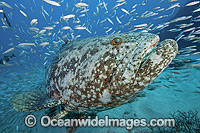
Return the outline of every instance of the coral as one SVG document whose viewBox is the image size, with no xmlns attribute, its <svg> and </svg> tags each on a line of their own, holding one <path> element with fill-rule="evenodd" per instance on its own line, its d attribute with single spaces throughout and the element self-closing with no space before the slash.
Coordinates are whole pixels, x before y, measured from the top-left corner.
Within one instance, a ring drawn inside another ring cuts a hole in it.
<svg viewBox="0 0 200 133">
<path fill-rule="evenodd" d="M 172 119 L 176 120 L 175 121 L 175 126 L 173 127 L 168 127 L 166 128 L 162 127 L 158 128 L 159 132 L 182 132 L 193 133 L 200 132 L 200 118 L 198 117 L 198 113 L 200 112 L 196 111 L 189 110 L 188 112 L 184 112 L 180 111 L 175 112 L 172 114 L 171 115 Z"/>
<path fill-rule="evenodd" d="M 175 127 L 173 127 L 174 131 L 179 132 L 183 131 L 184 132 L 200 132 L 200 118 L 198 116 L 198 111 L 194 111 L 190 110 L 191 111 L 185 112 L 178 111 L 174 113 L 171 115 L 174 120 L 175 118 Z"/>
</svg>

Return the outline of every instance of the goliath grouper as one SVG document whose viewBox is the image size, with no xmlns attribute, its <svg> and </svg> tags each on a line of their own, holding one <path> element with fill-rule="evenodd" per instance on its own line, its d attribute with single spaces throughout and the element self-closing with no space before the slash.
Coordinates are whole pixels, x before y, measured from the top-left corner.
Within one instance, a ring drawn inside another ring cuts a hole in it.
<svg viewBox="0 0 200 133">
<path fill-rule="evenodd" d="M 151 33 L 122 33 L 120 34 L 115 34 L 78 40 L 69 43 L 55 56 L 46 73 L 46 93 L 42 91 L 36 90 L 22 92 L 14 95 L 11 102 L 14 109 L 20 112 L 33 112 L 45 109 L 54 110 L 52 118 L 61 118 L 70 112 L 87 113 L 95 112 L 95 113 L 113 108 L 125 104 L 139 93 L 146 87 L 166 68 L 176 55 L 178 51 L 178 45 L 173 39 L 167 39 L 160 43 L 159 47 L 156 47 L 159 41 L 159 36 Z"/>
</svg>

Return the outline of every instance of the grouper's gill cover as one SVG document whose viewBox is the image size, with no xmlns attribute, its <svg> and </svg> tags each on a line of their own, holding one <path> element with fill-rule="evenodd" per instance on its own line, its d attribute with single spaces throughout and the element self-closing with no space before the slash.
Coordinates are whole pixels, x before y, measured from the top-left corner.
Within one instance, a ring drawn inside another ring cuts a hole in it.
<svg viewBox="0 0 200 133">
<path fill-rule="evenodd" d="M 90 38 L 75 41 L 70 43 L 57 54 L 47 72 L 46 79 L 46 89 L 49 96 L 56 99 L 62 99 L 65 101 L 66 109 L 73 111 L 77 111 L 81 112 L 81 109 L 90 110 L 103 110 L 118 106 L 125 103 L 140 92 L 154 80 L 174 58 L 178 50 L 177 43 L 170 39 L 164 41 L 143 60 L 144 56 L 159 42 L 159 38 L 157 35 L 148 33 L 123 33 L 121 34 L 116 34 Z"/>
</svg>

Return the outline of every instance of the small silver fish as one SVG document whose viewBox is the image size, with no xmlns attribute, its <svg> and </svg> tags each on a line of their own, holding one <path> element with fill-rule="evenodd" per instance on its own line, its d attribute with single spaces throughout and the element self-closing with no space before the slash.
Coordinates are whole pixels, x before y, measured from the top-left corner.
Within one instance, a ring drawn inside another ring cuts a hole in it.
<svg viewBox="0 0 200 133">
<path fill-rule="evenodd" d="M 62 6 L 57 2 L 49 0 L 42 0 L 49 4 L 56 6 Z"/>
<path fill-rule="evenodd" d="M 200 3 L 200 1 L 195 1 L 191 2 L 185 5 L 186 6 L 192 6 L 197 4 Z"/>
</svg>

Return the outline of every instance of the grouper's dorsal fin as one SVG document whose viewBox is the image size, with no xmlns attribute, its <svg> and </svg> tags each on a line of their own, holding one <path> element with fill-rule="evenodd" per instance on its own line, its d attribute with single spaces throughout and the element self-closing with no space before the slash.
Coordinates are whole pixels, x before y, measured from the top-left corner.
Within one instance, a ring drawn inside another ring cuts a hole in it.
<svg viewBox="0 0 200 133">
<path fill-rule="evenodd" d="M 42 91 L 38 91 L 34 90 L 35 91 L 27 91 L 15 94 L 12 98 L 11 101 L 11 103 L 14 109 L 19 112 L 33 112 L 37 111 L 54 107 L 61 104 L 63 102 L 60 100 L 58 100 L 50 98 L 46 93 Z"/>
</svg>

